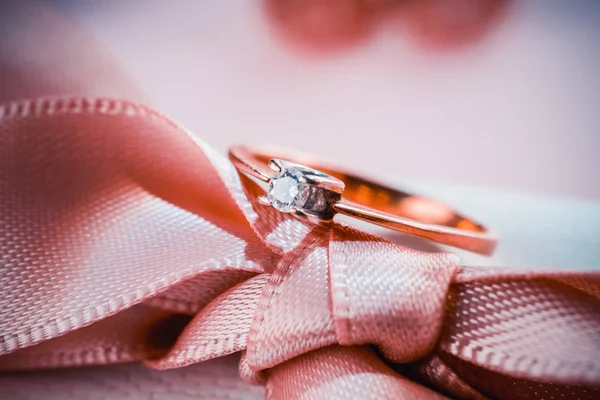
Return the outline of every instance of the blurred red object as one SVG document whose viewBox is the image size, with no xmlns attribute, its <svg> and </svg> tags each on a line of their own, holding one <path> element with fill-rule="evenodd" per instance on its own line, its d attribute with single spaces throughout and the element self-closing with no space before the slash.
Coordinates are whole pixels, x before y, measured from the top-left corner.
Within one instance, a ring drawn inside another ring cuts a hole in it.
<svg viewBox="0 0 600 400">
<path fill-rule="evenodd" d="M 419 46 L 431 49 L 454 48 L 478 41 L 486 34 L 503 13 L 509 1 L 505 0 L 266 0 L 266 10 L 277 30 L 292 46 L 305 51 L 321 53 L 346 49 L 363 41 L 386 22 L 392 24 L 403 23 Z"/>
<path fill-rule="evenodd" d="M 365 38 L 372 30 L 373 26 L 368 7 L 365 1 L 361 0 L 266 0 L 266 6 L 267 12 L 282 35 L 294 45 L 302 47 L 309 51 L 326 51 L 344 48 Z"/>
<path fill-rule="evenodd" d="M 501 18 L 508 5 L 509 0 L 412 0 L 407 3 L 405 12 L 408 31 L 414 37 L 417 44 L 421 47 L 436 49 L 448 48 L 453 49 L 465 45 L 471 44 L 480 40 L 485 37 Z"/>
</svg>

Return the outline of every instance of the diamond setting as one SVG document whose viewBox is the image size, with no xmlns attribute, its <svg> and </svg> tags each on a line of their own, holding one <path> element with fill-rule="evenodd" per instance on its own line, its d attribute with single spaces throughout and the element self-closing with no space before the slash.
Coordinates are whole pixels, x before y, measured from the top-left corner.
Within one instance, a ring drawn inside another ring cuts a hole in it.
<svg viewBox="0 0 600 400">
<path fill-rule="evenodd" d="M 272 206 L 276 209 L 282 212 L 290 212 L 302 208 L 308 199 L 310 192 L 310 187 L 305 182 L 304 173 L 299 169 L 293 166 L 289 166 L 283 169 L 270 179 L 267 196 Z"/>
<path fill-rule="evenodd" d="M 266 195 L 259 196 L 257 200 L 261 204 L 271 206 L 280 212 L 291 213 L 298 216 L 304 216 L 320 220 L 330 220 L 335 216 L 334 204 L 340 200 L 345 185 L 341 180 L 306 166 L 279 159 L 271 159 L 268 164 L 269 168 L 276 173 L 268 178 L 268 187 Z"/>
</svg>

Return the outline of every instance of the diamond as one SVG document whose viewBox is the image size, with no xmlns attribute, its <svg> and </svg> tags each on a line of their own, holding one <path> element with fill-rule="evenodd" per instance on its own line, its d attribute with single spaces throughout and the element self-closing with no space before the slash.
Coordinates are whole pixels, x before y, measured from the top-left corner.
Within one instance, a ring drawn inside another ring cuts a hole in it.
<svg viewBox="0 0 600 400">
<path fill-rule="evenodd" d="M 303 182 L 304 173 L 295 167 L 290 166 L 283 169 L 273 177 L 269 183 L 269 189 L 267 195 L 269 200 L 274 208 L 282 212 L 290 212 L 295 209 L 301 208 L 305 204 L 309 194 L 309 186 Z"/>
</svg>

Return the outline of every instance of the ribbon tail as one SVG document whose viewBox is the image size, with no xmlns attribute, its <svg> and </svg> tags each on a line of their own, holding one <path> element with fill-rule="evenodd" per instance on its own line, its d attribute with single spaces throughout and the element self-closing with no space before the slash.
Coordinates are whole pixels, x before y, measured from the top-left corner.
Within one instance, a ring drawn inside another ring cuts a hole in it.
<svg viewBox="0 0 600 400">
<path fill-rule="evenodd" d="M 284 399 L 297 400 L 301 399 L 312 400 L 349 399 L 353 398 L 369 400 L 426 399 L 445 399 L 446 397 L 427 388 L 409 380 L 393 371 L 370 349 L 366 347 L 345 347 L 334 345 L 306 353 L 268 370 L 266 388 L 268 400 Z"/>
</svg>

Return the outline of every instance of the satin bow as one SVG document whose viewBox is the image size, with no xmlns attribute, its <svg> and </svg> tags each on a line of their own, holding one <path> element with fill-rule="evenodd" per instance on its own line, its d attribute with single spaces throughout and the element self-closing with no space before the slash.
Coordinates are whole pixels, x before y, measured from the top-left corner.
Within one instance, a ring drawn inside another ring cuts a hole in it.
<svg viewBox="0 0 600 400">
<path fill-rule="evenodd" d="M 45 98 L 0 106 L 0 254 L 1 258 L 0 368 L 11 370 L 105 364 L 141 360 L 154 369 L 176 368 L 241 351 L 240 374 L 248 382 L 265 384 L 268 398 L 410 398 L 443 396 L 437 392 L 460 398 L 514 398 L 542 390 L 555 396 L 574 393 L 581 397 L 597 395 L 600 382 L 600 275 L 592 273 L 496 268 L 463 268 L 454 254 L 419 252 L 337 223 L 317 227 L 254 202 L 261 189 L 248 179 L 241 178 L 225 158 L 166 117 L 146 107 L 125 101 L 83 98 Z"/>
</svg>

